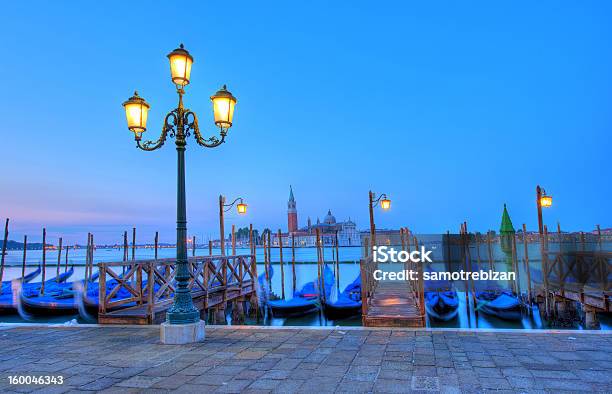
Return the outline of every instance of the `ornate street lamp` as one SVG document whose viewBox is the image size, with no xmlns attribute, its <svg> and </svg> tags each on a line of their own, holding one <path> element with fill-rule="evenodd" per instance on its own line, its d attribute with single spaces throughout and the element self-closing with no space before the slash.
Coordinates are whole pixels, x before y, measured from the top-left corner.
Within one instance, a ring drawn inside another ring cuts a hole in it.
<svg viewBox="0 0 612 394">
<path fill-rule="evenodd" d="M 536 199 L 538 218 L 538 227 L 540 236 L 543 236 L 543 225 L 542 212 L 542 208 L 548 208 L 552 206 L 552 196 L 546 194 L 545 190 L 538 185 L 537 184 L 536 191 Z"/>
<path fill-rule="evenodd" d="M 187 138 L 193 133 L 196 143 L 206 148 L 216 148 L 224 142 L 232 122 L 236 98 L 224 87 L 211 98 L 213 106 L 215 123 L 219 130 L 220 137 L 214 136 L 203 138 L 198 125 L 198 119 L 195 113 L 183 106 L 184 87 L 189 84 L 193 58 L 182 44 L 168 55 L 171 72 L 171 79 L 176 86 L 178 97 L 178 106 L 165 116 L 161 134 L 157 140 L 142 142 L 142 135 L 146 130 L 149 106 L 143 98 L 136 93 L 124 103 L 128 127 L 134 134 L 137 147 L 148 152 L 162 147 L 168 136 L 174 138 L 178 156 L 177 189 L 177 238 L 176 279 L 177 283 L 173 304 L 167 312 L 166 321 L 162 326 L 162 340 L 166 343 L 185 343 L 202 340 L 204 336 L 203 323 L 200 319 L 200 312 L 194 307 L 190 291 L 188 287 L 190 276 L 187 259 L 186 197 L 185 192 L 185 162 L 184 155 Z M 184 325 L 197 324 L 197 330 Z"/>
<path fill-rule="evenodd" d="M 224 217 L 224 213 L 228 211 L 236 204 L 238 214 L 242 215 L 246 214 L 247 208 L 247 204 L 245 204 L 242 197 L 236 198 L 233 202 L 229 204 L 225 204 L 225 198 L 222 194 L 219 197 L 219 208 L 220 230 L 220 243 L 221 251 L 222 255 L 225 255 L 225 248 Z"/>
<path fill-rule="evenodd" d="M 380 203 L 381 208 L 384 210 L 390 209 L 391 204 L 391 200 L 387 196 L 387 195 L 383 193 L 377 199 L 374 192 L 369 191 L 369 203 L 370 225 L 370 232 L 371 246 L 376 246 L 376 239 L 374 217 L 374 208 Z"/>
</svg>

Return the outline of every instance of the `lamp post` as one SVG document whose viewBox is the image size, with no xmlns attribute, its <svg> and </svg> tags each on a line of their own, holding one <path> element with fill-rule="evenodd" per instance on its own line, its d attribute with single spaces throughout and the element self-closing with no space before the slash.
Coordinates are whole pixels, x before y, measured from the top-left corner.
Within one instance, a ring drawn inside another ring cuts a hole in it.
<svg viewBox="0 0 612 394">
<path fill-rule="evenodd" d="M 247 204 L 245 204 L 242 197 L 236 198 L 233 202 L 229 204 L 225 204 L 225 198 L 222 194 L 219 197 L 219 208 L 220 230 L 220 241 L 221 253 L 224 257 L 225 253 L 224 224 L 224 213 L 228 211 L 236 204 L 238 214 L 242 215 L 246 214 L 247 208 Z"/>
<path fill-rule="evenodd" d="M 172 82 L 175 84 L 178 96 L 178 106 L 166 115 L 159 138 L 155 141 L 142 142 L 142 134 L 147 130 L 146 126 L 150 105 L 137 92 L 124 103 L 128 127 L 134 134 L 137 147 L 145 151 L 153 151 L 162 147 L 168 136 L 174 138 L 178 157 L 177 176 L 177 233 L 176 278 L 177 284 L 173 304 L 167 312 L 166 321 L 162 326 L 162 343 L 185 343 L 202 340 L 204 336 L 203 323 L 200 319 L 199 311 L 194 307 L 188 285 L 190 277 L 187 259 L 186 199 L 185 192 L 185 160 L 184 155 L 187 138 L 192 134 L 199 145 L 206 148 L 215 148 L 224 143 L 228 131 L 232 124 L 234 109 L 237 100 L 224 86 L 211 97 L 214 114 L 214 121 L 219 130 L 220 138 L 214 135 L 208 138 L 203 138 L 198 125 L 198 119 L 195 113 L 182 105 L 185 86 L 189 84 L 193 58 L 181 43 L 180 47 L 171 52 L 168 56 L 170 64 Z M 197 324 L 201 326 L 201 332 L 196 329 L 187 325 Z"/>
<path fill-rule="evenodd" d="M 552 206 L 552 196 L 546 194 L 545 190 L 538 185 L 537 184 L 536 191 L 536 200 L 538 219 L 538 228 L 540 236 L 543 236 L 543 225 L 542 212 L 542 208 L 548 208 Z"/>
<path fill-rule="evenodd" d="M 370 232 L 371 246 L 376 246 L 376 240 L 374 216 L 374 208 L 380 203 L 381 208 L 384 210 L 390 209 L 391 202 L 388 198 L 386 194 L 381 194 L 377 199 L 374 192 L 369 191 L 369 205 L 370 227 Z"/>
</svg>

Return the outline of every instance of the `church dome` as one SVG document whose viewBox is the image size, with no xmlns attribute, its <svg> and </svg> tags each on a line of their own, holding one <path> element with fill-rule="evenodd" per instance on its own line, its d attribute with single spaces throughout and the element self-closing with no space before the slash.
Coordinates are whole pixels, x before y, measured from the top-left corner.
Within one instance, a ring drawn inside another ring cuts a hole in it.
<svg viewBox="0 0 612 394">
<path fill-rule="evenodd" d="M 331 210 L 328 210 L 328 212 L 324 219 L 324 223 L 327 224 L 336 224 L 336 218 L 332 215 Z"/>
</svg>

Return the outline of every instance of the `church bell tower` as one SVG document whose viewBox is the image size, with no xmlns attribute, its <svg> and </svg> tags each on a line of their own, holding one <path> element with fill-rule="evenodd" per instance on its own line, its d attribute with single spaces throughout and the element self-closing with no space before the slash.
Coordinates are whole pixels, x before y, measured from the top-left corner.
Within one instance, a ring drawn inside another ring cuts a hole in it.
<svg viewBox="0 0 612 394">
<path fill-rule="evenodd" d="M 290 193 L 288 203 L 288 233 L 296 232 L 298 229 L 298 222 L 297 215 L 296 202 L 293 193 L 291 185 L 290 188 Z"/>
</svg>

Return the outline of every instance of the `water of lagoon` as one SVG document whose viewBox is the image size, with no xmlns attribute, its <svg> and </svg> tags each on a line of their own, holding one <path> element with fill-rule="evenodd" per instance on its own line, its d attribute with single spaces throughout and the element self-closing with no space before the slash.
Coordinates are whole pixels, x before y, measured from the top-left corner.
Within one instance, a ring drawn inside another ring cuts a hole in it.
<svg viewBox="0 0 612 394">
<path fill-rule="evenodd" d="M 459 290 L 459 313 L 457 318 L 445 323 L 427 319 L 428 327 L 494 328 L 531 329 L 547 328 L 540 320 L 537 310 L 531 316 L 525 315 L 521 321 L 506 321 L 481 313 L 475 314 L 471 300 L 466 300 L 465 292 Z M 360 326 L 362 318 L 358 317 L 335 321 L 327 320 L 322 313 L 312 313 L 301 317 L 277 318 L 266 317 L 257 322 L 247 317 L 245 324 L 262 324 L 276 326 L 290 325 L 295 326 Z M 362 251 L 361 247 L 340 247 L 339 254 L 341 263 L 339 273 L 333 286 L 332 299 L 360 274 L 359 261 Z M 296 248 L 296 286 L 299 290 L 305 283 L 315 280 L 317 275 L 316 248 Z M 25 320 L 18 315 L 0 316 L 0 322 L 42 322 L 63 323 L 74 319 L 82 323 L 90 322 L 78 316 L 36 317 Z M 3 281 L 20 277 L 23 251 L 8 251 L 5 260 L 6 266 Z M 76 268 L 72 280 L 84 278 L 85 249 L 78 249 L 69 251 L 68 265 Z M 292 292 L 292 278 L 291 249 L 283 249 L 285 295 L 290 299 Z M 121 261 L 123 257 L 123 249 L 107 249 L 97 248 L 94 254 L 94 262 L 106 262 Z M 272 291 L 279 296 L 282 292 L 282 283 L 278 249 L 272 249 L 271 253 L 274 269 L 272 280 Z M 57 251 L 46 251 L 46 279 L 55 277 L 57 270 Z M 27 272 L 34 269 L 42 260 L 42 250 L 27 250 Z M 503 253 L 498 248 L 493 251 L 495 267 L 498 271 L 511 270 L 504 260 Z M 138 260 L 154 258 L 154 250 L 149 248 L 137 248 L 134 256 Z M 599 318 L 602 331 L 612 329 L 612 316 L 600 314 Z M 159 249 L 158 258 L 174 257 L 176 252 L 174 248 Z M 262 274 L 264 270 L 262 249 L 257 249 L 258 273 Z M 332 269 L 333 254 L 331 248 L 325 248 L 325 258 Z M 526 279 L 524 273 L 520 273 L 521 288 L 526 289 Z M 535 256 L 538 246 L 530 244 L 530 256 Z M 197 255 L 208 255 L 208 248 L 195 250 Z M 531 260 L 532 269 L 539 269 L 539 261 Z M 237 248 L 237 254 L 248 254 L 248 249 Z M 62 255 L 60 271 L 65 269 L 65 255 Z M 510 288 L 510 283 L 500 282 L 500 287 Z M 385 269 L 391 271 L 402 269 L 398 267 Z M 221 252 L 217 249 L 212 249 L 215 255 Z M 39 275 L 34 281 L 40 281 Z M 132 252 L 130 248 L 129 253 L 130 259 Z"/>
</svg>

